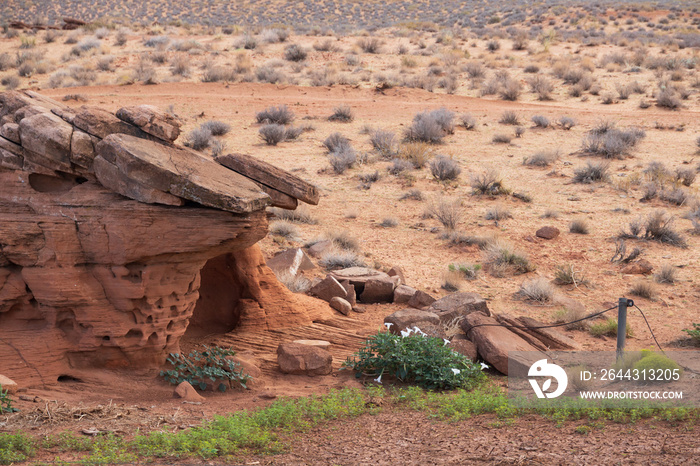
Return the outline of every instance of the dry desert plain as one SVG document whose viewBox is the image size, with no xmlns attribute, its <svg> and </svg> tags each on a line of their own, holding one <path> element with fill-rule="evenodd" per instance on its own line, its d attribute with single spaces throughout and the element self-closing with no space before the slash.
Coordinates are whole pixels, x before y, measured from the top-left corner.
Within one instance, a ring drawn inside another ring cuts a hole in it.
<svg viewBox="0 0 700 466">
<path fill-rule="evenodd" d="M 438 298 L 456 290 L 480 293 L 493 313 L 531 316 L 546 322 L 568 321 L 615 305 L 619 297 L 631 297 L 645 313 L 662 348 L 692 350 L 694 342 L 682 331 L 698 321 L 700 204 L 696 174 L 700 166 L 700 63 L 697 9 L 686 3 L 675 6 L 627 5 L 619 7 L 562 5 L 516 12 L 484 7 L 466 23 L 436 24 L 441 12 L 427 9 L 434 16 L 380 24 L 368 5 L 361 5 L 359 27 L 345 27 L 337 6 L 321 8 L 318 15 L 336 13 L 323 27 L 300 23 L 298 31 L 280 17 L 259 25 L 233 20 L 217 25 L 187 25 L 182 18 L 149 18 L 141 24 L 72 9 L 70 15 L 96 21 L 73 31 L 6 29 L 0 40 L 0 81 L 7 88 L 31 89 L 75 107 L 88 104 L 114 111 L 125 105 L 152 104 L 180 117 L 184 131 L 179 141 L 207 153 L 247 152 L 319 186 L 322 201 L 291 216 L 275 210 L 263 250 L 267 255 L 327 238 L 341 238 L 348 249 L 337 248 L 303 278 L 279 277 L 295 291 L 304 292 L 313 278 L 325 276 L 325 266 L 363 264 L 380 269 L 401 266 L 409 284 Z M 586 431 L 578 421 L 558 426 L 551 420 L 528 414 L 504 425 L 491 413 L 452 425 L 432 420 L 423 413 L 388 409 L 376 415 L 324 425 L 304 434 L 281 456 L 241 456 L 242 460 L 273 464 L 467 464 L 475 461 L 501 464 L 692 463 L 699 453 L 693 426 L 652 419 L 630 424 L 604 423 Z M 144 387 L 135 394 L 107 375 L 93 384 L 73 384 L 36 394 L 70 404 L 104 402 L 105 396 L 89 392 L 96 387 L 123 405 L 153 407 L 120 420 L 96 419 L 92 424 L 131 435 L 135 429 L 158 430 L 165 424 L 187 426 L 219 412 L 270 403 L 254 393 L 214 395 L 202 406 L 185 405 L 163 398 L 164 385 L 143 374 L 133 382 Z M 349 374 L 317 378 L 268 376 L 276 395 L 305 395 L 358 384 Z M 72 419 L 56 424 L 20 412 L 5 426 L 48 433 L 85 427 Z M 565 332 L 588 350 L 613 350 L 615 336 L 596 335 L 596 321 Z M 400 305 L 368 305 L 365 313 L 353 315 L 370 334 Z M 630 349 L 653 348 L 654 342 L 638 311 L 630 312 Z M 654 268 L 647 274 L 627 273 L 616 254 L 624 239 L 625 257 L 635 251 Z M 285 129 L 258 122 L 257 113 L 280 105 L 289 120 Z M 29 22 L 38 17 L 59 18 L 35 2 L 31 15 L 3 17 Z M 201 130 L 201 125 L 214 119 L 229 129 L 219 137 Z M 535 232 L 547 225 L 560 230 L 555 239 L 539 238 Z M 499 263 L 504 250 L 521 259 L 516 265 Z M 328 138 L 337 132 L 345 138 L 332 153 Z M 31 412 L 33 404 L 18 402 L 23 412 Z M 49 450 L 39 456 L 48 462 L 55 452 Z M 561 304 L 575 300 L 586 309 Z"/>
</svg>

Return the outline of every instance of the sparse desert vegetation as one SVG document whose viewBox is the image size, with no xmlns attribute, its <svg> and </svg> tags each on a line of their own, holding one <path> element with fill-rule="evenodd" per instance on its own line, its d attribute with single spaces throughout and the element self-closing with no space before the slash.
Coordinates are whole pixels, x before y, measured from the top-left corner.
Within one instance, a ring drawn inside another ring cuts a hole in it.
<svg viewBox="0 0 700 466">
<path fill-rule="evenodd" d="M 586 349 L 613 351 L 618 322 L 611 318 L 583 319 L 622 297 L 633 297 L 642 308 L 663 348 L 686 349 L 677 340 L 698 321 L 694 304 L 700 297 L 694 278 L 700 238 L 698 113 L 700 109 L 700 10 L 691 4 L 662 2 L 582 3 L 408 2 L 310 2 L 286 4 L 224 2 L 193 13 L 182 6 L 146 2 L 134 12 L 111 10 L 100 0 L 88 9 L 76 2 L 32 2 L 31 9 L 13 0 L 0 4 L 1 18 L 26 22 L 28 29 L 0 29 L 0 82 L 2 90 L 31 89 L 75 108 L 98 105 L 112 111 L 126 105 L 151 104 L 180 119 L 183 131 L 175 143 L 189 146 L 199 158 L 234 153 L 250 154 L 318 186 L 320 205 L 289 210 L 268 206 L 269 235 L 259 244 L 266 259 L 283 250 L 329 242 L 329 246 L 310 259 L 317 268 L 276 277 L 291 291 L 303 295 L 329 272 L 349 267 L 368 267 L 387 272 L 395 265 L 405 271 L 407 285 L 437 298 L 459 291 L 481 294 L 495 314 L 515 313 L 551 323 Z M 336 319 L 349 325 L 344 338 L 361 340 L 381 325 L 386 308 L 375 305 Z M 637 312 L 629 312 L 628 326 L 639 330 L 627 344 L 636 350 L 654 344 Z M 60 23 L 58 12 L 94 22 L 66 31 L 42 28 Z M 587 417 L 570 430 L 599 438 L 603 428 Z M 525 445 L 520 459 L 499 453 L 508 462 L 549 461 Z M 505 407 L 489 419 L 505 432 L 512 418 Z M 678 443 L 666 448 L 660 443 L 653 446 L 666 454 L 682 450 Z M 13 122 L 3 121 L 2 137 L 13 137 Z M 400 402 L 418 406 L 415 395 L 404 391 Z M 377 410 L 372 397 L 358 401 L 364 410 Z M 660 417 L 646 420 L 639 430 L 660 425 Z M 364 462 L 337 456 L 333 462 Z M 172 418 L 169 424 L 189 426 Z"/>
</svg>

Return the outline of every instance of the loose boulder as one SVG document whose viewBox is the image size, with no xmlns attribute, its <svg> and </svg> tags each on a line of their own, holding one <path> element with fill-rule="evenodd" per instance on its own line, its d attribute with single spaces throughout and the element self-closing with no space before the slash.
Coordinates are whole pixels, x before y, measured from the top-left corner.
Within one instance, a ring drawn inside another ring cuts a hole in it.
<svg viewBox="0 0 700 466">
<path fill-rule="evenodd" d="M 384 318 L 384 323 L 389 325 L 389 331 L 395 334 L 400 334 L 402 330 L 416 326 L 420 328 L 422 323 L 427 323 L 433 325 L 440 325 L 440 319 L 435 313 L 411 308 L 407 308 L 393 313 Z"/>
<path fill-rule="evenodd" d="M 306 344 L 294 343 L 283 343 L 277 348 L 278 362 L 281 371 L 288 374 L 307 375 L 313 376 L 330 374 L 332 370 L 332 356 L 330 352 L 320 347 Z"/>
<path fill-rule="evenodd" d="M 342 314 L 347 316 L 352 310 L 352 305 L 346 300 L 340 297 L 335 296 L 330 301 L 330 306 Z"/>
<path fill-rule="evenodd" d="M 206 400 L 203 396 L 196 392 L 195 388 L 187 381 L 182 381 L 176 388 L 174 392 L 174 396 L 190 402 L 202 402 Z"/>
<path fill-rule="evenodd" d="M 647 275 L 651 273 L 653 269 L 653 267 L 651 263 L 644 259 L 631 263 L 625 266 L 621 271 L 622 273 L 627 274 L 632 274 Z"/>
<path fill-rule="evenodd" d="M 409 301 L 408 304 L 411 308 L 421 309 L 431 305 L 437 299 L 426 293 L 422 291 L 418 290 Z"/>
<path fill-rule="evenodd" d="M 0 375 L 0 386 L 2 390 L 8 392 L 9 394 L 13 394 L 17 392 L 18 386 L 16 382 L 15 382 L 11 379 L 1 374 Z"/>
<path fill-rule="evenodd" d="M 400 285 L 395 288 L 394 292 L 393 301 L 395 303 L 403 304 L 408 303 L 415 294 L 417 290 L 416 289 L 406 285 Z"/>
<path fill-rule="evenodd" d="M 442 323 L 446 324 L 451 322 L 458 318 L 464 317 L 474 312 L 480 312 L 486 315 L 491 315 L 487 306 L 486 301 L 477 294 L 465 292 L 460 292 L 448 295 L 434 302 L 429 306 L 428 310 L 438 315 Z"/>
<path fill-rule="evenodd" d="M 536 231 L 536 236 L 545 239 L 550 240 L 554 239 L 559 236 L 560 230 L 555 227 L 549 226 L 544 226 Z"/>
<path fill-rule="evenodd" d="M 347 298 L 347 292 L 343 286 L 331 275 L 327 275 L 325 278 L 310 288 L 309 292 L 313 295 L 325 301 L 330 302 L 332 298 L 336 297 Z"/>
</svg>

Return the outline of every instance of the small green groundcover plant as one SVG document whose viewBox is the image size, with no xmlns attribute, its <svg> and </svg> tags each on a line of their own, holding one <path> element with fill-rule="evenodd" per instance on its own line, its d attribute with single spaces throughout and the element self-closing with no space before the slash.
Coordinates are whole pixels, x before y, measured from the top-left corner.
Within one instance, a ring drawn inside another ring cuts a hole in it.
<svg viewBox="0 0 700 466">
<path fill-rule="evenodd" d="M 184 381 L 189 382 L 192 386 L 201 390 L 206 390 L 209 385 L 218 384 L 218 390 L 224 392 L 229 384 L 223 381 L 237 382 L 242 388 L 247 388 L 246 383 L 251 377 L 243 372 L 238 363 L 228 358 L 235 355 L 234 350 L 217 347 L 209 347 L 205 345 L 203 351 L 194 350 L 187 356 L 177 353 L 171 353 L 167 359 L 174 369 L 161 371 L 160 376 L 164 377 L 166 381 L 172 384 L 178 384 Z"/>
<path fill-rule="evenodd" d="M 18 411 L 12 406 L 12 401 L 9 395 L 8 390 L 3 390 L 2 385 L 0 385 L 0 414 L 5 413 L 10 413 Z"/>
<path fill-rule="evenodd" d="M 443 339 L 425 335 L 416 328 L 412 331 L 404 331 L 400 336 L 387 332 L 380 332 L 370 337 L 355 355 L 343 362 L 343 369 L 347 368 L 355 371 L 358 378 L 362 375 L 376 377 L 375 381 L 382 384 L 382 376 L 392 376 L 403 382 L 412 383 L 429 390 L 437 389 L 472 388 L 485 379 L 480 367 L 465 356 L 451 350 Z"/>
<path fill-rule="evenodd" d="M 684 329 L 683 331 L 687 333 L 690 337 L 694 339 L 697 344 L 700 344 L 700 323 L 693 323 L 693 328 L 691 329 Z"/>
</svg>

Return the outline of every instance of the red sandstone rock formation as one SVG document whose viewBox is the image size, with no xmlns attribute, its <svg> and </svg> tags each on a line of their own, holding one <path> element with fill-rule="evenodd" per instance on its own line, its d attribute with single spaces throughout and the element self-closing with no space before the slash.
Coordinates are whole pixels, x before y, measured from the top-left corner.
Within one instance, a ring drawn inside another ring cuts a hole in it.
<svg viewBox="0 0 700 466">
<path fill-rule="evenodd" d="M 297 192 L 283 194 L 297 198 L 300 189 L 315 194 L 315 188 L 280 170 L 262 180 L 250 179 L 201 154 L 171 144 L 179 133 L 179 122 L 149 106 L 123 109 L 115 115 L 93 107 L 75 111 L 35 93 L 0 93 L 0 372 L 25 385 L 47 384 L 86 368 L 142 367 L 162 364 L 168 352 L 179 352 L 179 342 L 190 322 L 222 333 L 235 328 L 275 328 L 307 324 L 330 310 L 323 302 L 290 293 L 266 266 L 256 243 L 268 233 L 264 207 L 273 202 L 261 185 L 269 186 L 279 176 L 290 176 Z"/>
</svg>

